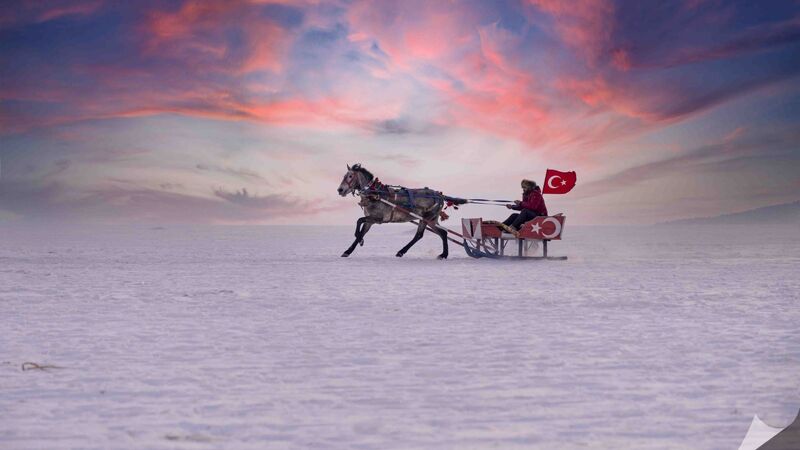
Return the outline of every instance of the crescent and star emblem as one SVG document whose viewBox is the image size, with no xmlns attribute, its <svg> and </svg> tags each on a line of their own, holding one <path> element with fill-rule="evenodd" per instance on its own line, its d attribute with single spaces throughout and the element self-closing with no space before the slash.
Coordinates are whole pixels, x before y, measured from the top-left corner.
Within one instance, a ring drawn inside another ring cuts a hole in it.
<svg viewBox="0 0 800 450">
<path fill-rule="evenodd" d="M 547 186 L 552 189 L 556 189 L 558 187 L 553 185 L 553 181 L 556 179 L 560 179 L 561 177 L 557 175 L 553 175 L 555 176 L 550 177 L 547 182 Z M 562 185 L 566 183 L 562 182 Z"/>
<path fill-rule="evenodd" d="M 548 222 L 552 223 L 554 225 L 554 229 L 553 233 L 547 234 L 541 233 L 542 237 L 546 239 L 551 239 L 559 236 L 561 232 L 562 227 L 560 222 L 556 218 L 552 217 L 547 217 L 541 221 L 541 226 Z M 541 228 L 540 224 L 537 223 L 532 226 L 534 232 L 538 233 Z"/>
</svg>

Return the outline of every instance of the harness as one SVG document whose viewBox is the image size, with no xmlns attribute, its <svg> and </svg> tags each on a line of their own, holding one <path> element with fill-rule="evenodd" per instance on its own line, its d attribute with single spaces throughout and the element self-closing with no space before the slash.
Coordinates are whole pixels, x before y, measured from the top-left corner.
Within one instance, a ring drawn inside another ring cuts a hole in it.
<svg viewBox="0 0 800 450">
<path fill-rule="evenodd" d="M 397 185 L 388 185 L 383 183 L 376 177 L 366 186 L 358 190 L 363 199 L 358 203 L 363 208 L 367 206 L 372 202 L 377 202 L 383 199 L 391 199 L 392 203 L 409 210 L 416 210 L 415 200 L 419 198 L 430 198 L 434 200 L 433 210 L 440 210 L 440 216 L 444 221 L 449 217 L 441 210 L 458 203 L 458 199 L 446 196 L 436 190 L 431 193 L 415 193 L 413 189 Z M 402 204 L 399 201 L 401 197 L 406 197 L 408 201 Z M 394 217 L 395 211 L 393 208 L 390 214 L 390 222 Z"/>
<path fill-rule="evenodd" d="M 401 188 L 401 191 L 405 191 L 408 197 L 408 206 L 412 208 L 413 208 L 415 204 L 414 201 L 414 195 L 413 190 L 406 188 Z"/>
</svg>

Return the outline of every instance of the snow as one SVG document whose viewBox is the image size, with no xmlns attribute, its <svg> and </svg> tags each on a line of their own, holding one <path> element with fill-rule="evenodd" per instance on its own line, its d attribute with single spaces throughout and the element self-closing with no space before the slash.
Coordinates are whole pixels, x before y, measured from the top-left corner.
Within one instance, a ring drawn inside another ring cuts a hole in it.
<svg viewBox="0 0 800 450">
<path fill-rule="evenodd" d="M 0 448 L 190 448 L 472 448 L 731 449 L 739 447 L 755 414 L 771 425 L 788 426 L 800 405 L 800 228 L 789 226 L 755 229 L 751 227 L 566 227 L 564 241 L 552 244 L 552 255 L 569 254 L 568 262 L 471 260 L 453 246 L 449 261 L 436 261 L 441 241 L 429 234 L 401 260 L 393 256 L 415 231 L 404 224 L 376 226 L 348 260 L 338 256 L 352 241 L 352 227 L 49 227 L 0 224 Z M 24 361 L 57 366 L 46 370 L 20 370 Z"/>
</svg>

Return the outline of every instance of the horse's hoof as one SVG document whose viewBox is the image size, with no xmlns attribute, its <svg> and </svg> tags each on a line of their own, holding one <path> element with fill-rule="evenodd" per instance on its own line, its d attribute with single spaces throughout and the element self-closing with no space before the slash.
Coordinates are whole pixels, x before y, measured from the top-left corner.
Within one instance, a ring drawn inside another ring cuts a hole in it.
<svg viewBox="0 0 800 450">
<path fill-rule="evenodd" d="M 448 256 L 446 255 L 438 255 L 437 258 L 439 260 L 446 260 Z"/>
<path fill-rule="evenodd" d="M 343 257 L 349 257 L 350 254 L 346 252 L 345 252 L 340 256 Z"/>
<path fill-rule="evenodd" d="M 398 257 L 399 258 L 404 256 L 404 253 L 400 252 L 398 252 L 397 254 L 396 252 L 396 257 Z"/>
<path fill-rule="evenodd" d="M 364 241 L 363 239 L 359 242 L 360 246 L 363 246 L 364 245 Z"/>
</svg>

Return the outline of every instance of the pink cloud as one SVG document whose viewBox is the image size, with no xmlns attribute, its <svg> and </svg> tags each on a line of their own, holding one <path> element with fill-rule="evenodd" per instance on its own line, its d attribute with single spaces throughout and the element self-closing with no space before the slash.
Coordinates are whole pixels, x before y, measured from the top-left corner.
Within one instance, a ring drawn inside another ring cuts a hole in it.
<svg viewBox="0 0 800 450">
<path fill-rule="evenodd" d="M 529 4 L 550 15 L 554 20 L 554 27 L 559 36 L 566 44 L 579 52 L 591 63 L 596 63 L 605 51 L 610 40 L 614 28 L 613 24 L 614 4 L 608 0 L 580 0 L 567 2 L 556 0 L 526 0 Z"/>
<path fill-rule="evenodd" d="M 150 12 L 141 32 L 147 36 L 145 51 L 151 55 L 176 59 L 187 65 L 190 70 L 200 70 L 215 67 L 211 70 L 231 71 L 243 73 L 259 70 L 278 71 L 282 69 L 285 52 L 290 41 L 290 37 L 284 29 L 275 23 L 252 14 L 250 1 L 211 2 L 198 0 L 188 0 L 176 11 L 155 10 Z M 226 32 L 235 31 L 243 33 L 246 47 L 240 57 L 234 54 L 240 50 L 231 47 L 226 40 Z"/>
<path fill-rule="evenodd" d="M 93 14 L 101 8 L 105 4 L 104 0 L 54 0 L 46 2 L 28 0 L 20 2 L 16 5 L 12 4 L 5 5 L 0 12 L 0 25 L 26 24 L 29 23 L 42 23 L 68 16 L 84 16 Z"/>
<path fill-rule="evenodd" d="M 447 3 L 428 2 L 395 4 L 388 9 L 371 2 L 358 2 L 349 13 L 348 17 L 354 30 L 350 39 L 361 41 L 375 40 L 388 56 L 392 76 L 412 75 L 422 81 L 440 97 L 444 106 L 444 114 L 433 120 L 442 125 L 454 125 L 480 129 L 506 137 L 510 136 L 526 140 L 537 140 L 550 122 L 550 116 L 544 100 L 537 92 L 534 76 L 511 63 L 505 53 L 514 41 L 513 36 L 494 25 L 481 25 L 478 17 L 468 8 L 454 8 Z M 443 76 L 422 74 L 419 69 L 426 66 L 436 68 Z"/>
<path fill-rule="evenodd" d="M 582 120 L 586 115 L 603 111 L 637 117 L 626 103 L 614 104 L 618 94 L 600 77 L 588 79 L 604 88 L 600 91 L 590 90 L 587 80 L 564 83 L 566 79 L 581 80 L 560 66 L 548 66 L 548 76 L 538 77 L 532 65 L 522 35 L 504 29 L 496 22 L 487 23 L 474 9 L 435 2 L 415 3 L 397 3 L 387 7 L 370 2 L 359 2 L 347 13 L 352 29 L 349 40 L 368 45 L 374 40 L 387 55 L 388 76 L 395 78 L 411 76 L 424 83 L 441 102 L 441 113 L 433 119 L 440 126 L 454 126 L 481 131 L 501 137 L 519 140 L 532 148 L 544 146 L 563 146 L 600 141 L 623 134 L 626 128 L 613 123 Z M 610 39 L 610 30 L 613 25 L 613 7 L 607 1 L 591 0 L 568 6 L 558 2 L 531 1 L 538 10 L 554 17 L 557 35 L 589 62 L 597 60 Z M 617 56 L 621 66 L 625 63 L 624 54 Z M 416 36 L 410 43 L 409 35 Z"/>
<path fill-rule="evenodd" d="M 460 127 L 520 141 L 531 147 L 571 147 L 585 151 L 639 129 L 683 119 L 739 93 L 759 87 L 755 84 L 699 97 L 689 89 L 680 90 L 680 82 L 649 81 L 635 70 L 640 68 L 635 49 L 612 43 L 615 7 L 607 0 L 590 0 L 566 3 L 549 0 L 528 0 L 522 11 L 533 26 L 550 31 L 578 61 L 532 60 L 525 29 L 512 31 L 502 27 L 500 20 L 465 4 L 426 1 L 392 2 L 359 1 L 340 5 L 344 11 L 337 20 L 346 22 L 346 37 L 333 38 L 317 60 L 298 66 L 289 51 L 305 33 L 317 28 L 286 29 L 273 20 L 254 14 L 253 5 L 262 2 L 240 0 L 225 2 L 187 0 L 178 9 L 145 11 L 136 35 L 145 67 L 84 64 L 66 68 L 90 81 L 77 90 L 58 80 L 26 85 L 26 80 L 16 80 L 0 93 L 2 99 L 31 100 L 70 104 L 69 113 L 29 115 L 0 110 L 0 126 L 5 132 L 88 119 L 133 117 L 169 113 L 227 120 L 247 120 L 275 124 L 295 124 L 321 128 L 344 125 L 377 132 L 397 130 L 398 118 L 413 117 L 444 127 Z M 788 39 L 795 27 L 790 21 L 764 31 L 762 41 L 767 44 Z M 314 24 L 324 23 L 312 2 L 301 2 Z M 739 50 L 741 38 L 709 57 Z M 241 34 L 234 43 L 228 39 L 231 31 Z M 748 30 L 745 37 L 760 33 Z M 386 121 L 388 127 L 375 126 Z"/>
<path fill-rule="evenodd" d="M 291 79 L 287 50 L 297 36 L 271 21 L 253 17 L 251 1 L 212 2 L 189 0 L 178 9 L 149 11 L 139 29 L 144 57 L 159 59 L 158 73 L 137 67 L 82 66 L 75 70 L 97 80 L 99 97 L 91 93 L 72 92 L 76 105 L 68 116 L 38 118 L 38 126 L 97 118 L 132 117 L 168 113 L 189 115 L 225 120 L 248 120 L 279 124 L 301 124 L 313 127 L 344 125 L 375 130 L 374 123 L 391 120 L 405 114 L 418 116 L 418 112 L 408 110 L 409 94 L 416 94 L 405 80 L 420 84 L 438 107 L 430 112 L 428 119 L 438 125 L 463 127 L 521 141 L 531 146 L 572 144 L 585 136 L 600 140 L 608 127 L 587 126 L 576 122 L 581 115 L 604 109 L 637 118 L 642 116 L 604 77 L 583 78 L 557 73 L 554 81 L 537 77 L 530 67 L 524 66 L 524 45 L 520 36 L 487 21 L 472 8 L 436 2 L 375 3 L 362 1 L 350 5 L 345 15 L 349 23 L 349 39 L 336 45 L 349 45 L 367 52 L 375 41 L 385 53 L 384 64 L 364 65 L 361 72 L 350 70 L 344 73 L 333 57 L 321 60 L 307 75 L 309 88 L 290 91 Z M 610 8 L 602 1 L 585 1 L 569 9 L 555 2 L 535 1 L 535 6 L 556 18 L 557 28 L 569 44 L 581 48 L 595 43 L 572 28 L 591 31 L 607 25 Z M 258 86 L 238 81 L 242 75 L 261 70 L 283 73 L 263 93 L 255 90 Z M 225 36 L 230 29 L 242 33 L 244 45 L 233 49 Z M 19 123 L 3 124 L 4 128 L 25 128 L 26 117 Z M 210 72 L 227 78 L 217 81 L 206 80 Z"/>
<path fill-rule="evenodd" d="M 476 29 L 479 19 L 467 8 L 458 8 L 448 3 L 415 0 L 406 2 L 390 2 L 382 3 L 367 1 L 359 1 L 351 5 L 347 13 L 348 22 L 353 29 L 351 40 L 375 39 L 394 65 L 405 70 L 424 62 L 436 62 L 443 58 L 449 58 L 460 48 L 477 41 Z"/>
<path fill-rule="evenodd" d="M 44 22 L 68 15 L 86 15 L 91 14 L 98 10 L 103 4 L 103 0 L 89 0 L 91 1 L 69 2 L 56 3 L 56 4 L 50 6 L 52 7 L 43 11 L 37 16 L 37 22 Z"/>
</svg>

